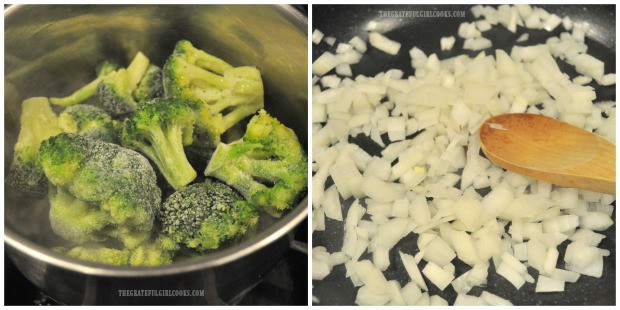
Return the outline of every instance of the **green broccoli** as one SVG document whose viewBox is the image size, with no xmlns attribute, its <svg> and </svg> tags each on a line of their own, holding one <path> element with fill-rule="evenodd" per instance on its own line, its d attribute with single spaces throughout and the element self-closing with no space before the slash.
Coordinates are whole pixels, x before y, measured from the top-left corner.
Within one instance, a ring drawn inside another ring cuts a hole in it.
<svg viewBox="0 0 620 310">
<path fill-rule="evenodd" d="M 53 97 L 49 100 L 54 104 L 60 106 L 68 106 L 77 104 L 92 97 L 96 94 L 97 88 L 98 85 L 105 76 L 112 73 L 120 68 L 120 65 L 110 61 L 105 61 L 99 65 L 96 70 L 97 74 L 97 78 L 86 85 L 79 89 L 69 96 L 63 98 L 59 98 Z"/>
<path fill-rule="evenodd" d="M 132 95 L 137 102 L 139 106 L 141 106 L 154 99 L 163 97 L 164 95 L 163 80 L 162 71 L 159 67 L 154 65 L 150 65 L 142 78 L 134 90 Z"/>
<path fill-rule="evenodd" d="M 104 264 L 120 266 L 126 266 L 128 262 L 132 251 L 126 249 L 122 250 L 102 247 L 96 248 L 76 247 L 60 252 L 66 255 L 80 260 Z"/>
<path fill-rule="evenodd" d="M 110 237 L 118 239 L 129 249 L 135 248 L 149 238 L 155 216 L 161 201 L 161 190 L 157 187 L 155 174 L 147 159 L 136 152 L 113 144 L 85 138 L 76 134 L 62 133 L 42 142 L 40 148 L 39 160 L 47 178 L 59 189 L 50 191 L 51 212 L 50 217 L 53 230 L 67 240 L 77 242 L 106 240 Z"/>
<path fill-rule="evenodd" d="M 273 216 L 279 217 L 285 209 L 292 207 L 307 185 L 307 161 L 306 156 L 294 132 L 269 115 L 266 111 L 262 110 L 250 120 L 243 138 L 229 144 L 219 143 L 205 171 L 205 175 L 217 178 L 238 190 L 247 200 Z"/>
<path fill-rule="evenodd" d="M 173 256 L 170 252 L 162 250 L 160 245 L 156 242 L 151 244 L 149 243 L 143 244 L 132 250 L 126 249 L 119 249 L 103 247 L 99 246 L 95 247 L 88 247 L 80 246 L 69 249 L 60 247 L 54 248 L 55 251 L 77 259 L 97 263 L 121 266 L 156 266 L 170 264 Z"/>
<path fill-rule="evenodd" d="M 247 229 L 256 224 L 258 220 L 257 210 L 232 188 L 218 181 L 206 179 L 205 182 L 189 185 L 172 194 L 164 203 L 159 216 L 162 223 L 162 243 L 167 245 L 167 248 L 175 249 L 175 245 L 183 244 L 188 248 L 200 251 L 216 249 L 225 242 L 243 235 Z"/>
<path fill-rule="evenodd" d="M 35 97 L 23 101 L 22 106 L 22 112 L 20 120 L 21 124 L 20 132 L 14 148 L 14 156 L 6 180 L 6 184 L 11 188 L 28 195 L 39 197 L 44 196 L 47 191 L 48 183 L 38 159 L 39 155 L 39 146 L 42 141 L 61 132 L 56 114 L 52 110 L 47 98 L 41 97 Z"/>
<path fill-rule="evenodd" d="M 189 41 L 183 40 L 177 43 L 173 53 L 167 60 L 163 69 L 164 88 L 167 97 L 175 97 L 188 98 L 201 103 L 195 110 L 197 117 L 195 133 L 195 142 L 213 150 L 219 142 L 223 133 L 244 118 L 253 114 L 264 106 L 263 91 L 263 85 L 259 70 L 254 67 L 245 66 L 236 68 L 222 60 L 194 47 Z"/>
<path fill-rule="evenodd" d="M 155 100 L 150 104 L 145 105 L 128 117 L 125 121 L 122 133 L 122 144 L 126 146 L 140 151 L 151 158 L 169 183 L 176 189 L 186 185 L 196 178 L 197 174 L 189 162 L 184 152 L 183 146 L 191 144 L 193 128 L 195 121 L 195 116 L 191 107 L 191 102 L 178 98 L 160 98 Z"/>
<path fill-rule="evenodd" d="M 100 76 L 104 76 L 117 70 L 121 69 L 122 67 L 121 65 L 113 61 L 106 60 L 97 66 L 96 71 L 98 77 Z"/>
<path fill-rule="evenodd" d="M 161 244 L 158 239 L 156 242 L 152 243 L 144 244 L 132 250 L 131 255 L 128 262 L 130 266 L 155 266 L 164 265 L 172 263 L 173 253 L 175 252 L 167 251 Z"/>
<path fill-rule="evenodd" d="M 59 125 L 64 132 L 79 134 L 89 138 L 112 143 L 119 143 L 120 134 L 115 121 L 102 109 L 91 105 L 84 104 L 67 107 L 59 116 Z"/>
<path fill-rule="evenodd" d="M 96 207 L 96 203 L 90 203 L 84 200 L 78 199 L 66 190 L 62 188 L 54 186 L 50 186 L 49 192 L 50 206 L 50 212 L 49 216 L 52 229 L 55 233 L 68 240 L 78 243 L 82 243 L 90 241 L 103 241 L 108 238 L 102 230 L 109 224 L 105 220 L 109 213 Z"/>
<path fill-rule="evenodd" d="M 114 116 L 125 114 L 132 112 L 139 107 L 138 103 L 133 98 L 132 93 L 145 74 L 149 66 L 149 59 L 139 51 L 126 70 L 123 68 L 108 74 L 104 76 L 98 84 L 96 88 L 97 97 L 102 106 Z"/>
</svg>

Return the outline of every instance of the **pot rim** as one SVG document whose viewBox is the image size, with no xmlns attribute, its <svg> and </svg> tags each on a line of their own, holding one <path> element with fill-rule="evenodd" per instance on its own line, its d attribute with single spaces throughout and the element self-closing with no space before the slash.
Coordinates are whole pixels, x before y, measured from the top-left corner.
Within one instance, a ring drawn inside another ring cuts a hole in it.
<svg viewBox="0 0 620 310">
<path fill-rule="evenodd" d="M 271 226 L 250 239 L 215 253 L 208 254 L 201 258 L 175 263 L 169 265 L 152 267 L 135 267 L 106 265 L 82 261 L 55 252 L 50 249 L 35 243 L 27 239 L 5 226 L 4 231 L 4 240 L 6 245 L 38 261 L 82 274 L 96 276 L 119 277 L 152 277 L 191 272 L 221 266 L 249 255 L 267 246 L 286 235 L 308 216 L 308 199 L 307 194 L 297 206 Z M 307 34 L 307 28 L 308 22 L 307 17 L 290 5 L 276 5 L 276 9 L 280 11 L 298 28 Z M 4 15 L 5 19 L 26 5 L 15 4 L 5 8 Z"/>
</svg>

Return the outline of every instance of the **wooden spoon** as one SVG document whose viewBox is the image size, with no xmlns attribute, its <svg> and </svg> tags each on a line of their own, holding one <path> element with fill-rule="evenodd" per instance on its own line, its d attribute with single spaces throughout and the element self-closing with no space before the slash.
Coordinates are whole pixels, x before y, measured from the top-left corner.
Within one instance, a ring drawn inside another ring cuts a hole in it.
<svg viewBox="0 0 620 310">
<path fill-rule="evenodd" d="M 555 184 L 610 194 L 615 194 L 615 180 L 616 174 L 615 145 L 607 140 L 595 134 L 549 117 L 531 114 L 505 114 L 489 118 L 482 125 L 479 130 L 479 136 L 481 147 L 488 159 L 502 168 L 518 173 L 522 175 Z"/>
</svg>

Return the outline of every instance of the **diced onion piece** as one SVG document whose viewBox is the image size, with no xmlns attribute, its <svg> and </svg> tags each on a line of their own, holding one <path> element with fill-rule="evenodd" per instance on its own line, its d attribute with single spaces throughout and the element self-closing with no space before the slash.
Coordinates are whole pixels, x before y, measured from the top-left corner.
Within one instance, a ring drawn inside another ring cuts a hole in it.
<svg viewBox="0 0 620 310">
<path fill-rule="evenodd" d="M 455 301 L 453 305 L 456 306 L 481 306 L 486 305 L 485 301 L 481 298 L 475 296 L 463 294 L 458 294 Z"/>
<path fill-rule="evenodd" d="M 524 42 L 528 40 L 529 38 L 529 34 L 527 33 L 525 33 L 521 35 L 516 41 L 517 42 Z"/>
<path fill-rule="evenodd" d="M 464 42 L 463 49 L 466 49 L 475 51 L 487 49 L 492 47 L 492 43 L 489 39 L 481 37 L 477 38 L 470 38 L 465 40 Z"/>
<path fill-rule="evenodd" d="M 337 45 L 336 52 L 337 54 L 347 52 L 353 49 L 353 47 L 351 44 L 345 43 L 340 43 Z"/>
<path fill-rule="evenodd" d="M 379 293 L 388 293 L 388 283 L 385 277 L 380 270 L 375 267 L 369 260 L 362 260 L 364 261 L 354 262 L 354 266 L 356 273 L 364 284 L 365 285 L 374 292 Z"/>
<path fill-rule="evenodd" d="M 605 74 L 601 79 L 597 80 L 598 83 L 603 86 L 607 86 L 614 85 L 616 82 L 616 75 L 615 73 L 611 73 L 609 74 Z"/>
<path fill-rule="evenodd" d="M 321 76 L 325 74 L 335 68 L 341 61 L 333 54 L 329 52 L 325 52 L 318 58 L 313 62 L 312 67 L 313 74 Z"/>
<path fill-rule="evenodd" d="M 566 250 L 564 259 L 566 263 L 577 267 L 578 268 L 586 268 L 590 265 L 596 262 L 597 259 L 602 256 L 598 248 L 588 246 L 582 242 L 576 241 L 578 242 L 573 242 L 568 245 Z"/>
<path fill-rule="evenodd" d="M 366 42 L 361 39 L 360 37 L 356 36 L 349 41 L 349 42 L 356 50 L 362 53 L 366 52 L 367 48 Z"/>
<path fill-rule="evenodd" d="M 575 272 L 570 271 L 561 269 L 554 269 L 554 271 L 548 276 L 551 278 L 555 279 L 559 281 L 574 283 L 577 281 L 580 276 L 580 274 Z"/>
<path fill-rule="evenodd" d="M 391 297 L 388 293 L 374 291 L 373 288 L 368 285 L 363 285 L 358 291 L 356 296 L 355 303 L 359 305 L 385 305 L 390 301 Z"/>
<path fill-rule="evenodd" d="M 436 264 L 432 262 L 429 262 L 422 271 L 425 276 L 436 286 L 443 291 L 450 283 L 455 277 L 444 270 Z"/>
<path fill-rule="evenodd" d="M 502 264 L 506 264 L 516 271 L 520 274 L 523 274 L 527 272 L 527 267 L 520 262 L 513 256 L 506 252 L 504 252 L 501 258 L 502 258 Z"/>
<path fill-rule="evenodd" d="M 404 300 L 407 305 L 415 305 L 418 300 L 422 297 L 422 293 L 419 287 L 414 282 L 410 282 L 407 284 L 402 288 L 400 293 Z"/>
<path fill-rule="evenodd" d="M 344 63 L 337 65 L 335 68 L 337 74 L 341 76 L 352 76 L 352 71 L 350 65 L 345 63 Z"/>
<path fill-rule="evenodd" d="M 340 199 L 336 187 L 332 185 L 330 188 L 325 191 L 324 199 L 322 205 L 326 217 L 339 221 L 343 221 L 342 212 L 342 208 L 340 203 Z"/>
<path fill-rule="evenodd" d="M 312 34 L 312 41 L 314 44 L 318 44 L 320 43 L 324 36 L 324 35 L 319 29 L 315 29 Z"/>
<path fill-rule="evenodd" d="M 373 176 L 363 177 L 362 188 L 365 195 L 371 198 L 380 202 L 391 202 L 399 198 L 405 193 L 405 189 L 403 185 L 395 183 L 387 182 L 383 181 L 376 177 Z"/>
<path fill-rule="evenodd" d="M 336 40 L 336 38 L 331 36 L 326 36 L 328 37 L 324 37 L 323 40 L 324 41 L 329 45 L 332 46 L 335 44 Z"/>
<path fill-rule="evenodd" d="M 589 76 L 597 80 L 602 79 L 604 74 L 604 63 L 598 59 L 588 54 L 578 54 L 573 60 L 575 66 L 575 70 L 579 73 L 584 75 Z"/>
<path fill-rule="evenodd" d="M 563 292 L 564 290 L 564 284 L 565 282 L 555 279 L 551 278 L 541 275 L 539 275 L 537 282 L 536 289 L 535 287 L 535 292 L 539 293 L 542 292 Z"/>
<path fill-rule="evenodd" d="M 561 18 L 555 14 L 552 14 L 542 23 L 541 28 L 542 28 L 550 32 L 552 31 L 558 26 L 562 23 L 562 18 Z"/>
<path fill-rule="evenodd" d="M 447 306 L 449 305 L 447 301 L 440 296 L 438 295 L 432 295 L 434 296 L 430 296 L 430 300 L 429 305 L 432 306 Z"/>
<path fill-rule="evenodd" d="M 429 292 L 423 292 L 419 300 L 417 301 L 415 305 L 418 306 L 426 306 L 430 305 L 430 297 L 428 293 Z"/>
<path fill-rule="evenodd" d="M 386 37 L 376 32 L 369 32 L 369 41 L 370 45 L 386 53 L 393 55 L 397 54 L 401 46 L 401 44 Z"/>
<path fill-rule="evenodd" d="M 476 29 L 476 24 L 474 23 L 470 23 L 464 22 L 459 25 L 458 34 L 461 37 L 465 39 L 469 39 L 476 38 L 480 37 L 480 33 L 481 32 Z"/>
<path fill-rule="evenodd" d="M 528 257 L 528 262 L 530 266 L 536 269 L 542 273 L 544 270 L 544 265 L 546 254 L 546 246 L 537 240 L 529 240 L 527 249 Z"/>
<path fill-rule="evenodd" d="M 477 28 L 480 32 L 484 32 L 490 30 L 492 27 L 490 23 L 488 21 L 484 20 L 480 20 L 475 22 Z"/>
<path fill-rule="evenodd" d="M 431 262 L 437 264 L 435 265 L 444 266 L 452 261 L 456 257 L 456 253 L 452 249 L 441 237 L 435 237 L 424 248 L 424 258 L 427 262 Z"/>
<path fill-rule="evenodd" d="M 440 40 L 440 46 L 441 50 L 451 50 L 456 40 L 454 36 L 449 36 L 451 37 L 442 37 Z"/>
<path fill-rule="evenodd" d="M 428 291 L 428 288 L 417 265 L 417 263 L 414 257 L 410 255 L 403 253 L 399 251 L 400 258 L 406 270 L 413 282 L 423 290 Z"/>
<path fill-rule="evenodd" d="M 340 85 L 341 79 L 334 75 L 326 75 L 328 76 L 323 76 L 320 81 L 321 81 L 322 86 L 325 88 L 336 88 Z"/>
<path fill-rule="evenodd" d="M 547 250 L 544 263 L 543 266 L 544 272 L 546 275 L 550 275 L 555 269 L 559 255 L 557 248 L 553 247 L 551 247 L 547 249 Z"/>
<path fill-rule="evenodd" d="M 358 63 L 361 59 L 362 55 L 359 51 L 355 50 L 351 50 L 346 52 L 339 54 L 336 55 L 337 58 L 339 62 L 340 63 L 350 64 L 349 65 Z"/>
<path fill-rule="evenodd" d="M 579 217 L 580 228 L 596 231 L 601 231 L 605 230 L 615 223 L 610 217 L 610 216 L 601 212 L 588 212 L 587 214 Z"/>
<path fill-rule="evenodd" d="M 408 221 L 404 219 L 400 218 L 393 218 L 387 222 L 379 225 L 377 233 L 381 241 L 382 245 L 386 247 L 388 250 L 395 246 L 405 235 L 409 233 L 407 230 L 408 225 Z"/>
<path fill-rule="evenodd" d="M 525 281 L 524 277 L 517 271 L 515 269 L 511 268 L 509 264 L 502 262 L 496 270 L 496 272 L 510 282 L 516 289 L 520 289 L 522 285 L 526 282 Z"/>
<path fill-rule="evenodd" d="M 316 259 L 313 256 L 312 261 L 312 279 L 315 280 L 321 280 L 325 278 L 331 271 L 327 262 Z"/>
<path fill-rule="evenodd" d="M 590 246 L 597 246 L 605 237 L 605 235 L 593 232 L 593 231 L 586 229 L 579 229 L 568 238 L 572 241 L 579 241 L 584 244 Z"/>
<path fill-rule="evenodd" d="M 456 231 L 452 234 L 451 238 L 458 257 L 462 261 L 472 266 L 480 261 L 474 241 L 474 240 L 470 235 L 463 231 Z"/>
</svg>

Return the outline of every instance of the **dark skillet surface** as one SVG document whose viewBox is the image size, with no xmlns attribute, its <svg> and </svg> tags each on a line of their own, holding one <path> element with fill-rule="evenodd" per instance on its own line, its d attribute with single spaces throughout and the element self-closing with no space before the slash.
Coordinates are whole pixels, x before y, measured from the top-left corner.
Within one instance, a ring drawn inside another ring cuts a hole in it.
<svg viewBox="0 0 620 310">
<path fill-rule="evenodd" d="M 457 36 L 459 24 L 466 21 L 471 22 L 474 18 L 470 11 L 471 6 L 455 5 L 421 5 L 413 6 L 393 5 L 377 6 L 313 5 L 312 30 L 319 29 L 327 36 L 333 36 L 338 39 L 332 48 L 324 42 L 313 46 L 313 61 L 326 51 L 334 52 L 338 42 L 348 42 L 355 34 L 367 40 L 367 34 L 363 29 L 370 20 L 387 21 L 394 27 L 383 34 L 403 44 L 397 56 L 391 56 L 369 46 L 360 63 L 351 66 L 354 76 L 361 74 L 371 76 L 391 68 L 403 70 L 406 76 L 414 74 L 408 52 L 415 45 L 429 55 L 436 52 L 440 60 L 467 52 L 471 57 L 478 53 L 462 50 L 463 39 Z M 489 272 L 487 288 L 474 287 L 469 294 L 477 296 L 485 290 L 507 299 L 516 305 L 615 305 L 615 286 L 616 280 L 615 255 L 616 234 L 614 225 L 604 232 L 606 237 L 598 247 L 610 250 L 611 255 L 604 258 L 604 272 L 601 278 L 581 276 L 577 283 L 566 283 L 564 293 L 534 294 L 535 284 L 527 283 L 518 291 L 504 278 L 496 274 L 492 263 Z M 601 6 L 540 5 L 551 13 L 555 13 L 561 17 L 568 16 L 574 21 L 587 21 L 595 32 L 586 38 L 588 53 L 605 62 L 605 73 L 615 72 L 615 5 Z M 345 275 L 344 265 L 334 266 L 331 274 L 321 281 L 313 281 L 313 293 L 320 301 L 319 305 L 354 305 L 357 290 Z M 564 31 L 561 25 L 550 33 L 544 30 L 528 30 L 519 26 L 515 35 L 501 26 L 495 26 L 489 31 L 483 33 L 483 37 L 489 38 L 493 43 L 493 48 L 484 51 L 489 55 L 499 48 L 509 52 L 518 37 L 525 33 L 530 34 L 527 41 L 515 44 L 525 46 L 543 43 L 551 36 L 557 36 Z M 398 280 L 402 286 L 410 281 L 398 256 L 398 251 L 414 254 L 418 252 L 416 234 L 410 234 L 399 242 L 390 252 L 390 266 L 384 273 L 388 280 Z M 343 236 L 343 223 L 326 218 L 326 230 L 322 232 L 313 232 L 312 247 L 323 246 L 330 252 L 341 251 Z M 405 15 L 407 11 L 465 11 L 465 17 L 442 18 L 438 17 L 380 17 L 380 11 L 395 11 Z M 359 145 L 371 155 L 379 155 L 382 148 L 363 135 L 349 141 Z M 588 85 L 595 87 L 597 95 L 596 101 L 615 100 L 615 86 L 601 87 L 594 82 Z M 439 295 L 452 304 L 455 300 L 456 294 L 451 285 L 442 292 L 427 280 L 430 295 Z M 440 51 L 439 39 L 445 36 L 456 36 L 456 42 L 452 51 Z M 561 70 L 573 77 L 578 75 L 572 67 L 562 61 L 558 61 Z M 471 268 L 455 258 L 456 277 Z M 568 242 L 564 242 L 559 248 L 560 253 L 557 268 L 564 268 L 564 253 Z M 353 200 L 342 201 L 344 216 Z M 537 279 L 538 273 L 534 268 L 528 268 L 528 273 Z M 372 259 L 372 254 L 365 253 L 360 259 Z M 328 178 L 326 189 L 333 182 Z M 421 270 L 425 264 L 423 260 L 419 265 Z"/>
</svg>

